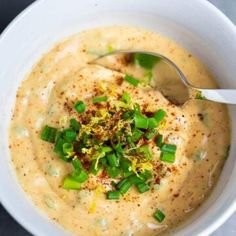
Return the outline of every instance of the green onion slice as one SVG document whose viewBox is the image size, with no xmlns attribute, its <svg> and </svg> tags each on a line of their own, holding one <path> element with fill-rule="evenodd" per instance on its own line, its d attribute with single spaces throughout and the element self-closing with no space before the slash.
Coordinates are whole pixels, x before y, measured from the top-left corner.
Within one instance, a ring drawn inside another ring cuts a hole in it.
<svg viewBox="0 0 236 236">
<path fill-rule="evenodd" d="M 156 119 L 154 118 L 149 118 L 149 127 L 150 129 L 155 128 L 158 126 L 158 123 Z"/>
<path fill-rule="evenodd" d="M 80 161 L 77 157 L 74 157 L 72 160 L 72 164 L 75 169 L 82 169 L 83 166 L 82 165 Z"/>
<path fill-rule="evenodd" d="M 130 110 L 131 111 L 127 111 L 122 114 L 122 119 L 125 120 L 129 120 L 133 119 L 134 115 L 134 111 Z"/>
<path fill-rule="evenodd" d="M 149 140 L 153 139 L 156 134 L 157 134 L 157 130 L 155 129 L 151 129 L 147 131 L 145 135 L 145 137 L 148 141 Z"/>
<path fill-rule="evenodd" d="M 149 119 L 146 117 L 142 115 L 135 115 L 134 119 L 135 123 L 135 127 L 137 128 L 144 129 L 148 129 L 149 125 Z"/>
<path fill-rule="evenodd" d="M 126 74 L 124 78 L 124 80 L 136 87 L 137 87 L 140 81 L 137 79 L 133 77 Z"/>
<path fill-rule="evenodd" d="M 100 148 L 100 152 L 108 153 L 112 151 L 112 148 L 108 146 L 103 146 L 101 147 Z"/>
<path fill-rule="evenodd" d="M 118 167 L 119 165 L 119 160 L 115 154 L 113 153 L 111 154 L 107 154 L 107 160 L 110 166 L 113 167 Z"/>
<path fill-rule="evenodd" d="M 101 168 L 102 167 L 98 164 L 99 165 L 96 165 L 97 161 L 96 159 L 92 161 L 89 171 L 93 174 L 96 175 L 98 174 Z"/>
<path fill-rule="evenodd" d="M 79 190 L 81 187 L 81 183 L 78 182 L 70 176 L 69 176 L 65 178 L 63 184 L 63 188 L 69 190 Z"/>
<path fill-rule="evenodd" d="M 157 139 L 156 140 L 156 145 L 160 148 L 162 145 L 163 139 L 163 135 L 158 135 Z"/>
<path fill-rule="evenodd" d="M 86 181 L 87 181 L 88 177 L 88 175 L 86 171 L 82 169 L 76 169 L 72 172 L 71 176 L 74 177 L 72 178 L 81 183 L 82 183 Z"/>
<path fill-rule="evenodd" d="M 117 186 L 118 187 L 121 194 L 124 194 L 128 192 L 132 185 L 128 180 L 129 179 L 124 179 L 124 181 L 119 182 Z"/>
<path fill-rule="evenodd" d="M 120 171 L 121 172 L 119 168 L 115 167 L 111 167 L 109 165 L 106 169 L 106 171 L 110 178 L 115 178 L 120 175 Z"/>
<path fill-rule="evenodd" d="M 139 146 L 141 147 L 137 148 L 137 152 L 139 153 L 143 153 L 148 160 L 151 160 L 152 158 L 152 154 L 150 149 L 148 145 L 142 145 L 144 146 Z"/>
<path fill-rule="evenodd" d="M 137 185 L 136 183 L 137 190 L 138 188 L 139 193 L 143 193 L 149 191 L 150 190 L 150 186 L 148 184 L 144 183 L 138 183 Z"/>
<path fill-rule="evenodd" d="M 71 118 L 73 119 L 70 119 L 70 125 L 73 130 L 78 131 L 80 130 L 81 126 L 81 125 L 75 118 Z"/>
<path fill-rule="evenodd" d="M 126 92 L 124 92 L 121 98 L 122 101 L 128 104 L 131 102 L 131 98 L 129 94 Z"/>
<path fill-rule="evenodd" d="M 135 142 L 139 141 L 142 137 L 143 136 L 143 132 L 140 130 L 136 128 L 135 128 L 132 133 L 132 141 Z"/>
<path fill-rule="evenodd" d="M 166 113 L 163 109 L 159 109 L 158 111 L 154 113 L 154 117 L 158 123 L 164 119 L 166 115 Z"/>
<path fill-rule="evenodd" d="M 71 129 L 65 129 L 63 132 L 63 137 L 67 142 L 71 142 L 76 140 L 77 135 L 76 131 L 75 131 Z"/>
<path fill-rule="evenodd" d="M 161 58 L 150 54 L 136 53 L 135 52 L 134 59 L 135 63 L 142 67 L 146 69 L 152 69 L 155 65 L 155 64 L 161 60 Z"/>
<path fill-rule="evenodd" d="M 131 184 L 138 184 L 143 182 L 144 180 L 136 175 L 133 174 L 129 176 L 128 179 Z"/>
<path fill-rule="evenodd" d="M 169 163 L 174 163 L 175 161 L 175 154 L 173 153 L 162 152 L 161 155 L 160 160 L 161 158 L 161 161 Z"/>
<path fill-rule="evenodd" d="M 154 214 L 155 219 L 159 222 L 161 223 L 165 218 L 165 214 L 160 210 L 158 208 Z"/>
<path fill-rule="evenodd" d="M 109 99 L 108 98 L 107 96 L 103 96 L 101 97 L 93 98 L 93 101 L 92 99 L 93 104 L 102 103 L 100 102 L 105 102 Z"/>
<path fill-rule="evenodd" d="M 56 138 L 57 133 L 57 129 L 53 127 L 48 126 L 47 124 L 42 130 L 41 134 L 40 136 L 42 140 L 52 143 L 54 143 Z"/>
<path fill-rule="evenodd" d="M 80 114 L 81 114 L 86 110 L 86 106 L 83 101 L 78 101 L 74 106 L 75 110 Z"/>
<path fill-rule="evenodd" d="M 118 200 L 120 197 L 120 192 L 118 191 L 111 191 L 107 192 L 107 199 L 112 200 Z"/>
<path fill-rule="evenodd" d="M 177 149 L 176 145 L 170 144 L 162 144 L 160 150 L 161 148 L 161 151 L 170 153 L 174 153 L 172 154 L 176 153 L 176 149 Z"/>
<path fill-rule="evenodd" d="M 66 154 L 70 155 L 73 151 L 73 147 L 72 143 L 63 143 L 62 148 L 64 154 Z"/>
</svg>

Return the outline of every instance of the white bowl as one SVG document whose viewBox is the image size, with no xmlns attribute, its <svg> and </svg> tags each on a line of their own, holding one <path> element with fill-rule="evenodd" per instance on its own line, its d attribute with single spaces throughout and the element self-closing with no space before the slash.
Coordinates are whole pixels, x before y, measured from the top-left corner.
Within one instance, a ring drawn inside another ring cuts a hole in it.
<svg viewBox="0 0 236 236">
<path fill-rule="evenodd" d="M 236 88 L 236 30 L 234 25 L 219 11 L 205 0 L 121 0 L 117 1 L 105 0 L 59 0 L 42 0 L 36 2 L 19 15 L 2 34 L 0 40 L 0 102 L 1 106 L 0 115 L 0 131 L 1 135 L 0 144 L 0 198 L 1 202 L 14 218 L 34 235 L 63 235 L 67 234 L 62 228 L 52 222 L 30 202 L 19 185 L 12 167 L 8 147 L 8 128 L 17 88 L 21 81 L 30 70 L 32 65 L 57 41 L 79 31 L 89 28 L 100 26 L 117 24 L 122 25 L 134 25 L 160 32 L 174 39 L 200 58 L 208 67 L 216 77 L 221 87 Z M 236 190 L 235 186 L 236 174 L 235 156 L 236 152 L 236 107 L 230 106 L 230 111 L 232 119 L 232 143 L 231 152 L 217 185 L 210 197 L 186 223 L 178 228 L 175 235 L 187 236 L 192 235 L 208 235 L 223 223 L 236 209 Z"/>
</svg>

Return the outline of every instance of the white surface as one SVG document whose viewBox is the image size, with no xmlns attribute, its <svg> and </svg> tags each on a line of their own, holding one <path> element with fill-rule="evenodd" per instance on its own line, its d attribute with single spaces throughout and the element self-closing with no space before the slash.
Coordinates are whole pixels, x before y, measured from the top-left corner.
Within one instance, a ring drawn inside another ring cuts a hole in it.
<svg viewBox="0 0 236 236">
<path fill-rule="evenodd" d="M 210 0 L 210 2 L 211 2 L 216 6 L 225 14 L 236 24 L 236 0 Z M 213 233 L 212 232 L 211 236 L 235 236 L 236 234 L 236 213 L 234 213 L 221 227 Z"/>
<path fill-rule="evenodd" d="M 128 24 L 137 25 L 161 32 L 176 40 L 198 56 L 212 70 L 222 87 L 236 87 L 236 82 L 232 76 L 236 74 L 235 60 L 236 56 L 236 31 L 234 26 L 218 11 L 204 0 L 121 0 L 117 1 L 103 0 L 59 0 L 42 0 L 21 15 L 10 28 L 5 31 L 0 40 L 0 102 L 1 106 L 0 115 L 0 131 L 1 135 L 0 144 L 0 198 L 2 203 L 12 215 L 34 235 L 65 235 L 65 232 L 51 222 L 35 208 L 32 207 L 32 203 L 28 201 L 18 183 L 11 166 L 7 140 L 7 131 L 16 90 L 22 79 L 43 52 L 47 51 L 56 41 L 73 33 L 91 27 L 114 24 Z M 235 157 L 236 151 L 236 107 L 231 106 L 230 110 L 233 121 L 233 136 L 231 152 L 219 181 L 208 201 L 185 223 L 185 227 L 181 226 L 175 235 L 183 236 L 206 235 L 210 233 L 230 216 L 236 208 L 236 190 L 235 186 L 236 172 L 236 161 Z"/>
</svg>

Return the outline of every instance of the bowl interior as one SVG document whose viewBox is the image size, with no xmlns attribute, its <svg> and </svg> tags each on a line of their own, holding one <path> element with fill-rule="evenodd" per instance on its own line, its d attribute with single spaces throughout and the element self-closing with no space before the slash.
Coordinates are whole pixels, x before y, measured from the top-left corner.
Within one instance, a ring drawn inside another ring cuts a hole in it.
<svg viewBox="0 0 236 236">
<path fill-rule="evenodd" d="M 131 25 L 141 27 L 159 32 L 175 40 L 201 59 L 213 73 L 221 86 L 227 88 L 236 88 L 236 81 L 233 77 L 236 73 L 235 57 L 236 53 L 236 31 L 233 25 L 217 10 L 204 0 L 195 1 L 181 0 L 150 0 L 146 1 L 138 0 L 122 0 L 116 1 L 100 0 L 81 1 L 83 0 L 60 1 L 54 0 L 48 1 L 42 0 L 35 3 L 16 19 L 13 23 L 2 35 L 0 41 L 0 64 L 3 65 L 0 72 L 0 102 L 1 106 L 0 119 L 0 131 L 2 135 L 0 142 L 1 157 L 0 162 L 0 200 L 10 213 L 24 226 L 35 235 L 67 235 L 65 231 L 50 221 L 39 211 L 33 205 L 27 198 L 18 183 L 11 164 L 7 141 L 8 137 L 7 130 L 14 105 L 16 90 L 22 80 L 44 52 L 48 50 L 58 41 L 70 35 L 89 28 L 111 25 Z M 236 177 L 235 158 L 232 156 L 236 154 L 236 106 L 229 107 L 232 120 L 232 143 L 230 155 L 215 189 L 210 197 L 186 223 L 177 229 L 176 234 L 181 236 L 207 234 L 217 228 L 236 208 L 236 188 L 232 188 Z"/>
</svg>

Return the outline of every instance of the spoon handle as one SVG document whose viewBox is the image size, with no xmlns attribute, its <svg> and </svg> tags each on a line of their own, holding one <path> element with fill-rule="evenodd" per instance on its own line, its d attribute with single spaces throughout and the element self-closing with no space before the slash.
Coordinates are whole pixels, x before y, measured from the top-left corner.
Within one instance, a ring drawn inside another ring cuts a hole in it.
<svg viewBox="0 0 236 236">
<path fill-rule="evenodd" d="M 202 96 L 209 100 L 222 103 L 231 104 L 235 104 L 236 106 L 236 89 L 196 89 L 201 92 Z"/>
</svg>

